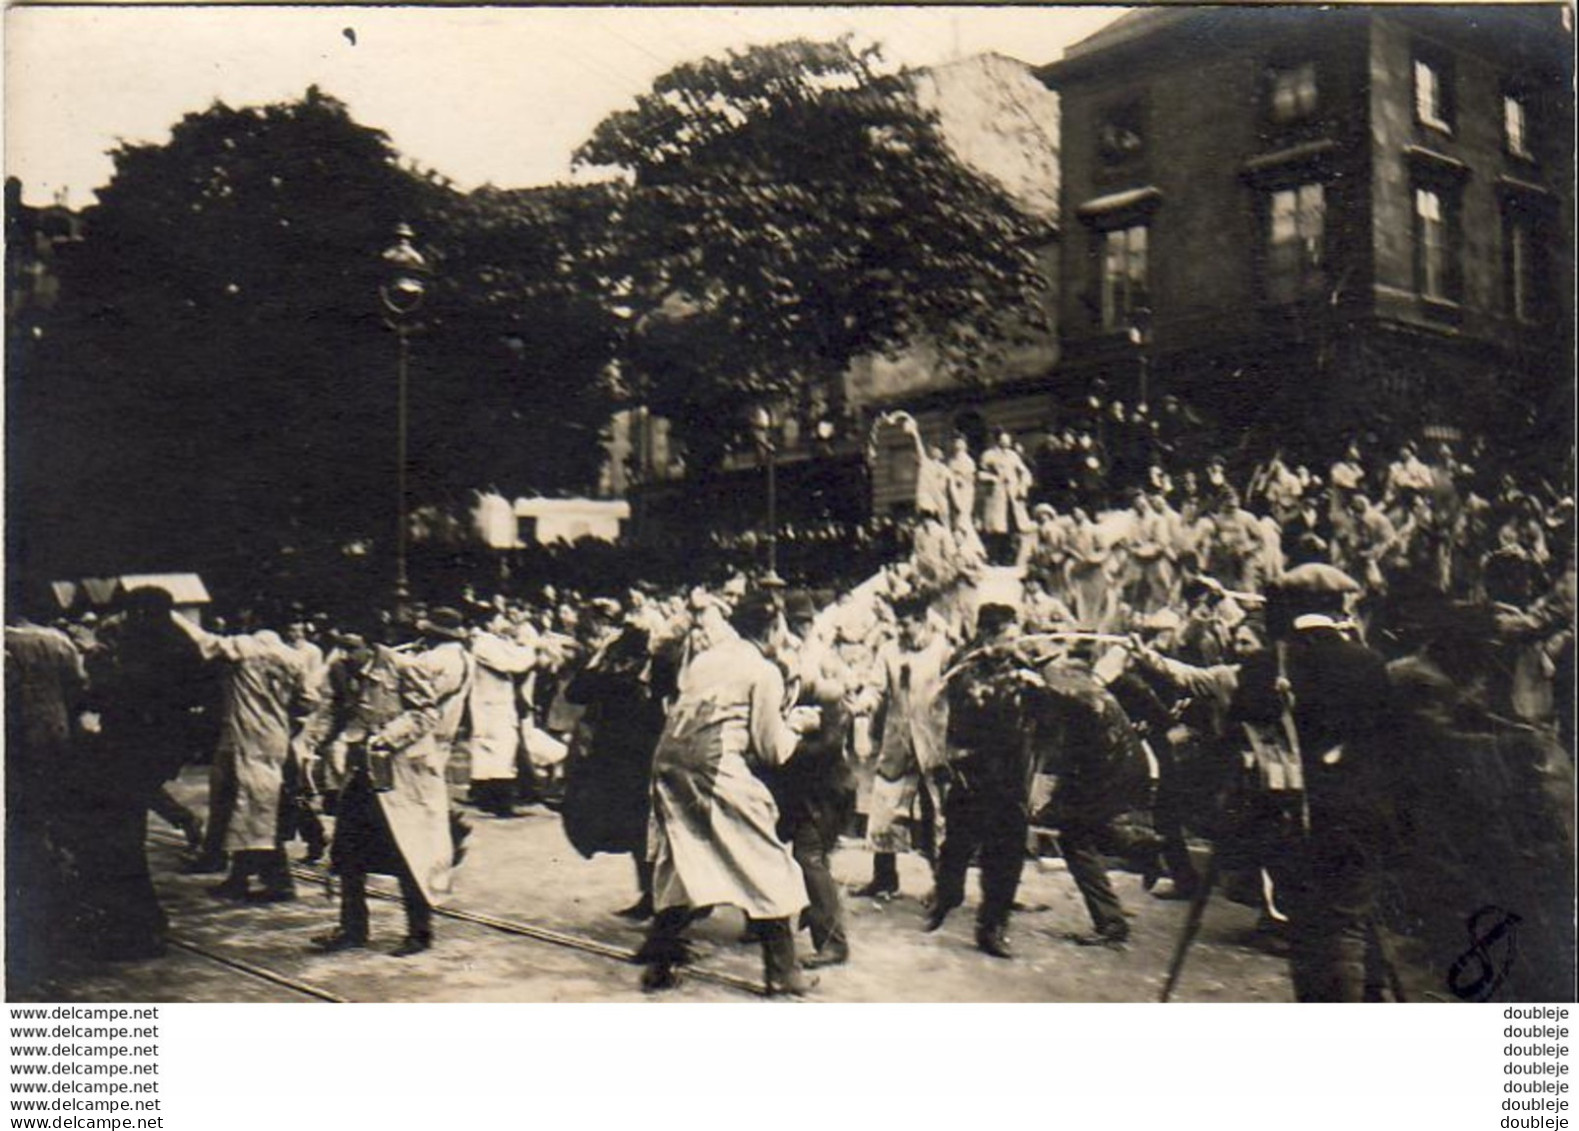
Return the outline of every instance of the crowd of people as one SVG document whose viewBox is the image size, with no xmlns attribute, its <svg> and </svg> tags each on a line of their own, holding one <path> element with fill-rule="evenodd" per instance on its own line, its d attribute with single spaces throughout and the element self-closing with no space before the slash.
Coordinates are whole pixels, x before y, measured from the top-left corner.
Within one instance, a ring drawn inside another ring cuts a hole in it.
<svg viewBox="0 0 1579 1131">
<path fill-rule="evenodd" d="M 131 590 L 113 617 L 53 626 L 19 593 L 8 626 L 8 960 L 13 980 L 83 947 L 102 959 L 157 956 L 166 927 L 143 850 L 150 810 L 188 838 L 191 871 L 221 873 L 216 898 L 265 904 L 296 898 L 286 846 L 298 839 L 339 876 L 340 920 L 312 943 L 325 953 L 369 945 L 366 876 L 394 875 L 408 915 L 400 956 L 427 950 L 476 812 L 507 821 L 527 801 L 550 804 L 578 852 L 630 854 L 638 898 L 618 914 L 649 923 L 642 986 L 656 992 L 680 980 L 691 921 L 718 904 L 740 908 L 761 948 L 768 992 L 808 994 L 817 968 L 856 960 L 844 904 L 898 893 L 898 855 L 916 851 L 932 869 L 923 927 L 934 931 L 965 901 L 968 867 L 981 868 L 975 942 L 988 955 L 1012 958 L 1011 918 L 1026 851 L 1055 841 L 1092 921 L 1072 942 L 1124 949 L 1130 925 L 1107 869 L 1131 868 L 1155 897 L 1202 901 L 1215 889 L 1258 908 L 1267 931 L 1286 938 L 1297 998 L 1351 1000 L 1401 994 L 1393 932 L 1431 962 L 1476 906 L 1517 902 L 1526 932 L 1541 934 L 1552 966 L 1517 971 L 1512 993 L 1540 997 L 1571 963 L 1574 595 L 1573 502 L 1411 442 L 1383 465 L 1354 445 L 1321 476 L 1275 455 L 1234 484 L 1223 459 L 1160 446 L 1189 423 L 1175 404 L 1151 421 L 1117 409 L 1094 430 L 1051 431 L 1030 453 L 1006 433 L 983 452 L 928 447 L 910 420 L 919 465 L 913 519 L 886 527 L 884 564 L 863 581 L 789 587 L 745 572 L 694 588 L 609 584 L 492 595 L 468 586 L 442 604 L 323 620 L 297 611 L 204 629 L 176 614 L 162 589 Z M 871 878 L 849 894 L 833 880 L 831 857 L 853 835 L 872 853 Z M 166 784 L 192 759 L 209 764 L 206 822 L 178 802 Z"/>
</svg>

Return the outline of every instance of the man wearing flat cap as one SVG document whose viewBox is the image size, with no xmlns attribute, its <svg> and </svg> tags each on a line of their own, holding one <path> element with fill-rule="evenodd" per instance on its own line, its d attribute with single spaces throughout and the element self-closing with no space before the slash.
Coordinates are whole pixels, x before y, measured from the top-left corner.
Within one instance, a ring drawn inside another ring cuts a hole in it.
<svg viewBox="0 0 1579 1131">
<path fill-rule="evenodd" d="M 1313 562 L 1288 571 L 1267 593 L 1266 622 L 1271 646 L 1246 658 L 1229 710 L 1230 722 L 1289 737 L 1303 780 L 1303 805 L 1291 815 L 1267 868 L 1275 884 L 1279 905 L 1289 917 L 1291 975 L 1298 1001 L 1357 1001 L 1377 997 L 1380 978 L 1374 924 L 1377 878 L 1394 834 L 1391 806 L 1395 757 L 1388 679 L 1383 659 L 1359 641 L 1343 610 L 1359 584 L 1335 567 Z"/>
<path fill-rule="evenodd" d="M 984 953 L 1003 958 L 1013 957 L 1006 932 L 1020 878 L 1029 826 L 1030 749 L 1025 737 L 1020 680 L 1038 681 L 1014 646 L 1019 634 L 1019 611 L 1010 605 L 989 601 L 978 609 L 976 637 L 945 672 L 949 787 L 945 802 L 945 837 L 939 855 L 935 901 L 924 928 L 932 932 L 941 927 L 950 911 L 964 903 L 966 873 L 973 857 L 979 855 L 982 897 L 977 916 L 976 944 Z"/>
<path fill-rule="evenodd" d="M 331 952 L 367 945 L 369 925 L 365 880 L 369 872 L 394 875 L 399 883 L 407 921 L 407 935 L 393 953 L 400 958 L 425 951 L 432 946 L 432 907 L 450 891 L 454 850 L 444 769 L 465 706 L 471 671 L 460 614 L 441 607 L 417 623 L 417 633 L 433 647 L 414 655 L 379 643 L 367 649 L 350 684 L 351 701 L 340 715 L 336 732 L 327 736 L 325 746 L 338 743 L 340 752 L 329 757 L 345 763 L 347 778 L 339 796 L 331 862 L 343 881 L 339 929 L 313 940 L 319 951 Z"/>
</svg>

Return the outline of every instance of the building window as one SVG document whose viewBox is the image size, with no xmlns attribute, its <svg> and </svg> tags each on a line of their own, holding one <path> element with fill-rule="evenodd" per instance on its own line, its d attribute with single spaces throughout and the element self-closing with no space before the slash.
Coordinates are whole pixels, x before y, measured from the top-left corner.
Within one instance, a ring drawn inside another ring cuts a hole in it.
<svg viewBox="0 0 1579 1131">
<path fill-rule="evenodd" d="M 1451 77 L 1450 72 L 1443 60 L 1417 57 L 1414 62 L 1414 74 L 1416 117 L 1423 124 L 1445 131 L 1451 131 Z"/>
<path fill-rule="evenodd" d="M 1100 235 L 1101 277 L 1101 310 L 1103 331 L 1116 332 L 1129 329 L 1133 311 L 1146 305 L 1149 229 L 1144 224 L 1130 227 L 1105 231 Z"/>
<path fill-rule="evenodd" d="M 1549 228 L 1545 221 L 1547 213 L 1538 201 L 1532 202 L 1510 194 L 1503 202 L 1504 261 L 1506 306 L 1511 319 L 1520 324 L 1536 324 L 1546 321 L 1550 311 L 1549 282 L 1551 272 L 1548 257 L 1551 244 Z"/>
<path fill-rule="evenodd" d="M 1440 185 L 1416 185 L 1414 202 L 1417 260 L 1417 288 L 1422 297 L 1435 302 L 1456 303 L 1458 296 L 1455 224 L 1456 199 L 1450 192 Z"/>
<path fill-rule="evenodd" d="M 1533 155 L 1529 147 L 1528 122 L 1528 108 L 1526 100 L 1517 94 L 1505 94 L 1503 98 L 1503 113 L 1505 144 L 1507 153 L 1518 158 L 1529 160 Z"/>
<path fill-rule="evenodd" d="M 1284 303 L 1322 293 L 1325 282 L 1325 225 L 1326 203 L 1324 185 L 1313 183 L 1277 189 L 1269 193 L 1266 268 L 1266 294 L 1270 301 Z"/>
<path fill-rule="evenodd" d="M 1508 224 L 1508 276 L 1510 312 L 1518 322 L 1535 322 L 1535 297 L 1538 286 L 1534 264 L 1535 245 L 1533 232 L 1529 223 L 1511 218 Z"/>
<path fill-rule="evenodd" d="M 1101 116 L 1097 132 L 1098 157 L 1102 165 L 1110 168 L 1129 165 L 1141 158 L 1144 148 L 1143 109 L 1140 103 L 1128 103 L 1107 109 Z"/>
<path fill-rule="evenodd" d="M 1305 62 L 1295 66 L 1276 68 L 1271 71 L 1269 97 L 1272 122 L 1279 124 L 1287 124 L 1304 120 L 1313 116 L 1317 108 L 1318 94 L 1316 68 L 1314 62 Z"/>
</svg>

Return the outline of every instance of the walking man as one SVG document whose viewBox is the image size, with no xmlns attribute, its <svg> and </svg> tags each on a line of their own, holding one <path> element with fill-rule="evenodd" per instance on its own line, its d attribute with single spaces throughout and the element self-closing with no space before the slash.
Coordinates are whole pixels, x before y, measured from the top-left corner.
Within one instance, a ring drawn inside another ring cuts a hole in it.
<svg viewBox="0 0 1579 1131">
<path fill-rule="evenodd" d="M 425 637 L 446 643 L 417 656 L 375 643 L 364 652 L 349 688 L 352 698 L 338 734 L 328 736 L 331 759 L 345 766 L 346 780 L 339 796 L 331 862 L 342 881 L 339 929 L 313 940 L 318 951 L 331 952 L 366 946 L 370 935 L 365 879 L 369 873 L 395 875 L 400 887 L 407 925 L 406 936 L 393 953 L 403 958 L 432 948 L 432 907 L 450 892 L 455 852 L 444 771 L 450 744 L 464 706 L 469 674 L 459 614 L 441 608 L 416 627 Z"/>
</svg>

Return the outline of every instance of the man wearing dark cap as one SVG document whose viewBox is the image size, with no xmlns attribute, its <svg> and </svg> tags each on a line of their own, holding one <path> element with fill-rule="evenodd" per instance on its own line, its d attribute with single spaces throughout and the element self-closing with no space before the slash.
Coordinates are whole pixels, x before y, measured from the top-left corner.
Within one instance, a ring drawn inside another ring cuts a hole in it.
<svg viewBox="0 0 1579 1131">
<path fill-rule="evenodd" d="M 1022 709 L 1022 683 L 1040 679 L 1014 647 L 1019 635 L 1017 611 L 1010 605 L 987 603 L 978 609 L 976 637 L 951 664 L 945 689 L 948 705 L 949 789 L 945 805 L 945 837 L 940 853 L 935 901 L 924 928 L 932 932 L 941 927 L 950 911 L 964 903 L 964 877 L 973 857 L 980 855 L 982 898 L 977 917 L 976 938 L 977 947 L 994 957 L 1012 958 L 1006 930 L 1018 887 L 1029 825 L 1030 750 Z"/>
<path fill-rule="evenodd" d="M 1291 569 L 1267 593 L 1266 621 L 1271 647 L 1246 658 L 1228 711 L 1231 723 L 1247 725 L 1262 737 L 1251 744 L 1259 749 L 1285 743 L 1303 779 L 1303 806 L 1289 810 L 1288 827 L 1267 862 L 1280 906 L 1289 918 L 1291 976 L 1298 1001 L 1358 1001 L 1367 998 L 1367 968 L 1375 972 L 1374 919 L 1377 875 L 1393 834 L 1389 685 L 1383 658 L 1358 641 L 1344 609 L 1359 584 L 1334 567 L 1313 563 Z"/>
<path fill-rule="evenodd" d="M 796 705 L 818 708 L 821 719 L 816 729 L 804 734 L 793 759 L 769 778 L 780 810 L 779 832 L 791 845 L 795 860 L 801 865 L 810 901 L 806 916 L 816 954 L 802 964 L 809 968 L 837 965 L 849 960 L 849 942 L 838 885 L 830 871 L 830 858 L 854 811 L 856 787 L 844 750 L 850 727 L 850 713 L 845 704 L 846 687 L 842 664 L 815 632 L 817 609 L 810 592 L 792 589 L 783 597 L 786 626 L 794 639 L 781 648 L 781 657 Z"/>
</svg>

